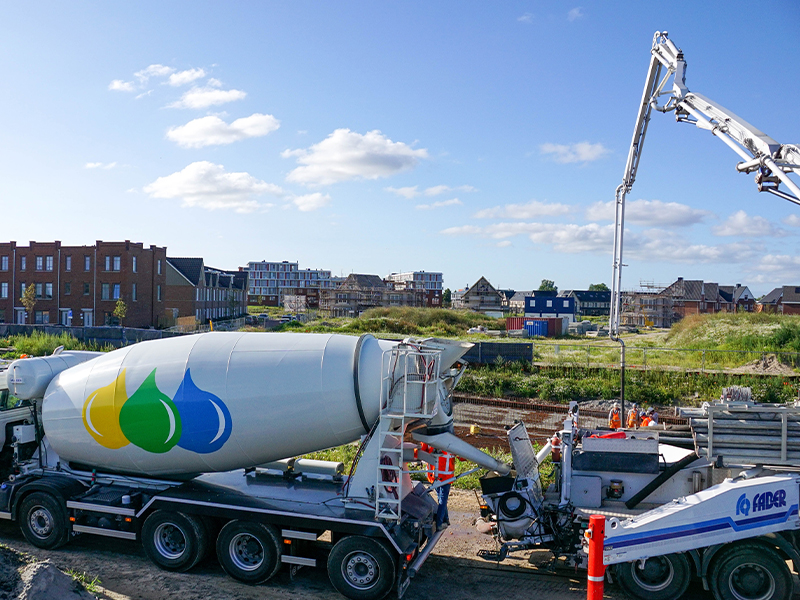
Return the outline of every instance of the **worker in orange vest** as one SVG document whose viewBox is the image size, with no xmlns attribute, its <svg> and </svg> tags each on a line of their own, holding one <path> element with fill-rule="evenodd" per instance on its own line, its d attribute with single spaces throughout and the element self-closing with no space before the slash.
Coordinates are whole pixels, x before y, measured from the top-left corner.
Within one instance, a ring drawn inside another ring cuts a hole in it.
<svg viewBox="0 0 800 600">
<path fill-rule="evenodd" d="M 628 413 L 626 422 L 627 428 L 632 429 L 637 427 L 639 420 L 639 410 L 637 404 L 634 403 Z"/>
<path fill-rule="evenodd" d="M 608 418 L 608 424 L 609 428 L 614 429 L 618 429 L 622 427 L 622 418 L 620 406 L 619 402 L 615 402 L 612 407 L 609 413 Z"/>
<path fill-rule="evenodd" d="M 452 479 L 455 474 L 455 461 L 456 457 L 452 454 L 445 451 L 439 450 L 425 443 L 421 443 L 421 449 L 436 458 L 436 464 L 429 464 L 427 476 L 428 480 L 433 484 L 436 480 L 445 481 Z M 436 524 L 437 530 L 443 529 L 450 525 L 448 509 L 447 507 L 451 485 L 450 483 L 446 483 L 437 488 L 438 508 L 436 518 Z"/>
</svg>

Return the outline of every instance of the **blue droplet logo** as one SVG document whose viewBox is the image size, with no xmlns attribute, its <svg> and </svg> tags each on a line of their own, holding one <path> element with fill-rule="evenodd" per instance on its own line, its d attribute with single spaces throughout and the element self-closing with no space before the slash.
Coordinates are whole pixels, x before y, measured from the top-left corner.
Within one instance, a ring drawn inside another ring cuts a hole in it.
<svg viewBox="0 0 800 600">
<path fill-rule="evenodd" d="M 220 449 L 228 439 L 232 430 L 232 422 L 229 410 L 219 397 L 210 392 L 202 390 L 193 382 L 188 368 L 183 380 L 174 397 L 173 401 L 181 415 L 182 421 L 182 434 L 177 445 L 182 448 L 201 454 L 206 454 L 214 452 Z"/>
</svg>

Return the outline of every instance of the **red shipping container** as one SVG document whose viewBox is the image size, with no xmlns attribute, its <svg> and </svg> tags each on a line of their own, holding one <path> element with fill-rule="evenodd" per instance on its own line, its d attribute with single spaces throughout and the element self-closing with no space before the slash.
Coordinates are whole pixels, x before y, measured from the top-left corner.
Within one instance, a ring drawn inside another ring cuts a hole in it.
<svg viewBox="0 0 800 600">
<path fill-rule="evenodd" d="M 520 330 L 524 329 L 524 321 L 527 319 L 524 317 L 506 317 L 506 331 Z"/>
</svg>

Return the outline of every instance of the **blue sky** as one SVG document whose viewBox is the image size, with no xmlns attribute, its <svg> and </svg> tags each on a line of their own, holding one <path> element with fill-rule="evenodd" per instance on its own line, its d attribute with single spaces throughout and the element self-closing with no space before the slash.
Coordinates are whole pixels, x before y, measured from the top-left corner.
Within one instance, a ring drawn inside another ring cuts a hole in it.
<svg viewBox="0 0 800 600">
<path fill-rule="evenodd" d="M 687 86 L 729 108 L 782 143 L 800 143 L 800 92 L 795 47 L 800 29 L 800 3 L 708 2 L 675 6 L 641 2 L 442 2 L 269 2 L 5 3 L 0 9 L 0 112 L 0 185 L 2 238 L 20 241 L 61 239 L 67 245 L 126 239 L 167 246 L 170 256 L 201 256 L 213 267 L 235 268 L 253 260 L 298 260 L 302 267 L 383 275 L 402 270 L 443 271 L 446 287 L 461 288 L 485 274 L 497 287 L 530 289 L 547 277 L 563 289 L 610 281 L 612 240 L 610 203 L 622 175 L 655 30 L 666 30 L 687 56 Z M 679 277 L 748 284 L 757 295 L 781 284 L 800 284 L 800 207 L 757 191 L 751 176 L 735 173 L 736 155 L 710 134 L 657 113 L 651 123 L 636 184 L 630 196 L 623 288 L 637 288 L 641 279 L 666 284 Z"/>
</svg>

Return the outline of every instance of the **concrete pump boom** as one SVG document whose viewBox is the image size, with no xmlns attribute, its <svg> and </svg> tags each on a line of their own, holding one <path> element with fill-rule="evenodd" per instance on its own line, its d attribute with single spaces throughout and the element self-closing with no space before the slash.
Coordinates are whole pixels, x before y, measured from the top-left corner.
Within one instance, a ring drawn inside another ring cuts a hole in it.
<svg viewBox="0 0 800 600">
<path fill-rule="evenodd" d="M 800 186 L 789 177 L 790 173 L 800 174 L 800 146 L 792 144 L 781 144 L 732 112 L 700 94 L 689 92 L 685 82 L 686 64 L 683 54 L 668 37 L 668 32 L 656 32 L 654 36 L 648 73 L 637 117 L 622 183 L 616 188 L 615 209 L 615 227 L 610 322 L 610 338 L 621 344 L 621 396 L 623 416 L 625 414 L 624 391 L 625 346 L 619 335 L 621 304 L 621 273 L 622 269 L 625 199 L 634 184 L 649 121 L 653 109 L 663 113 L 674 111 L 678 122 L 692 123 L 702 129 L 710 131 L 738 154 L 743 160 L 736 165 L 737 172 L 756 173 L 755 180 L 759 191 L 766 191 L 800 205 Z M 658 105 L 662 96 L 667 96 L 666 102 Z M 665 90 L 670 79 L 672 83 L 671 89 Z M 789 191 L 780 189 L 781 182 Z"/>
</svg>

